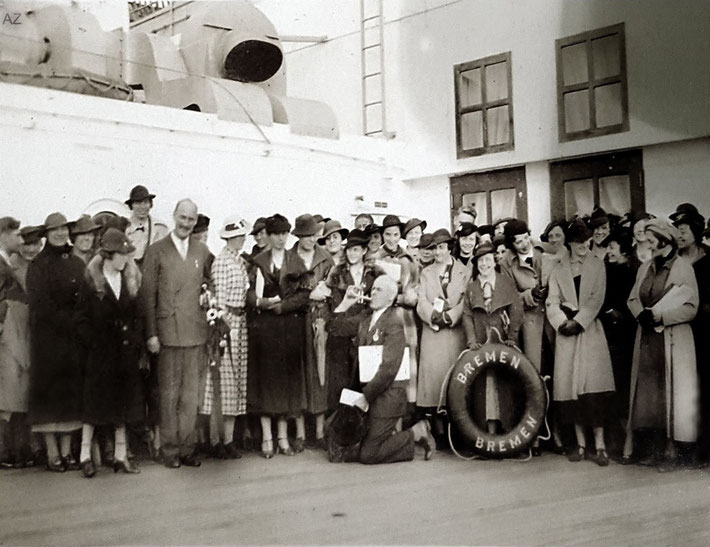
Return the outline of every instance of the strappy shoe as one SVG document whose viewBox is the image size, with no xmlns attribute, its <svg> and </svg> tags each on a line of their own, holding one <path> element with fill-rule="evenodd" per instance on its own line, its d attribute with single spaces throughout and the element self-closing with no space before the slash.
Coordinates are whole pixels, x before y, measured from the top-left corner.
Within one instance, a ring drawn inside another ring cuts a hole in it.
<svg viewBox="0 0 710 547">
<path fill-rule="evenodd" d="M 290 456 L 294 456 L 296 452 L 294 450 L 288 443 L 288 439 L 277 439 L 279 440 L 278 447 L 278 453 L 283 455 Z M 282 447 L 282 441 L 286 442 L 286 447 Z"/>
</svg>

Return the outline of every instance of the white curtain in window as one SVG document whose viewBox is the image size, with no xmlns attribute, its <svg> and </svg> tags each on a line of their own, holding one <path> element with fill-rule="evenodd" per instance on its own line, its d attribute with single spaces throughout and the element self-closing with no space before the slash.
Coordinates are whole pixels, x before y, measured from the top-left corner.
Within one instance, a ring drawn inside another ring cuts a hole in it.
<svg viewBox="0 0 710 547">
<path fill-rule="evenodd" d="M 608 213 L 613 213 L 618 215 L 622 215 L 631 210 L 630 195 L 630 183 L 628 175 L 619 175 L 615 176 L 603 177 L 599 179 L 600 206 Z"/>
<path fill-rule="evenodd" d="M 512 188 L 508 189 L 496 190 L 491 192 L 491 200 L 492 222 L 508 217 L 517 218 L 516 194 L 516 190 Z"/>
<path fill-rule="evenodd" d="M 591 214 L 594 207 L 594 198 L 593 179 L 581 179 L 579 180 L 565 181 L 564 186 L 566 219 L 570 219 L 575 216 L 582 216 L 586 214 Z"/>
<path fill-rule="evenodd" d="M 487 119 L 488 145 L 491 146 L 509 143 L 509 120 L 508 105 L 487 109 Z"/>
</svg>

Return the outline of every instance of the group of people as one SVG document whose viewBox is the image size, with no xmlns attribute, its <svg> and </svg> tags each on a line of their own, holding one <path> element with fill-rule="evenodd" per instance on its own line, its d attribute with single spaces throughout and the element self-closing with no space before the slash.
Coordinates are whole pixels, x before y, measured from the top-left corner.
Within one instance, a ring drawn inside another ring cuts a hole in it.
<svg viewBox="0 0 710 547">
<path fill-rule="evenodd" d="M 279 213 L 252 223 L 236 215 L 225 219 L 218 231 L 225 246 L 214 256 L 206 245 L 210 221 L 190 199 L 180 200 L 174 209 L 172 229 L 150 215 L 155 196 L 139 184 L 129 195 L 130 219 L 106 213 L 70 221 L 60 213 L 50 213 L 42 226 L 23 226 L 11 217 L 0 218 L 0 458 L 3 467 L 31 465 L 42 457 L 52 472 L 80 469 L 85 477 L 95 476 L 100 461 L 128 474 L 140 472 L 136 461 L 142 447 L 169 468 L 199 467 L 201 452 L 220 458 L 240 458 L 242 450 L 256 450 L 265 458 L 294 455 L 308 448 L 327 450 L 328 420 L 345 402 L 366 411 L 367 428 L 358 451 L 361 463 L 410 461 L 421 444 L 426 459 L 448 444 L 445 381 L 463 350 L 481 348 L 495 332 L 500 341 L 523 352 L 540 374 L 551 378 L 552 403 L 548 415 L 553 437 L 548 446 L 532 443 L 533 457 L 546 447 L 576 462 L 586 459 L 608 466 L 610 455 L 622 463 L 654 464 L 660 471 L 701 464 L 710 458 L 710 373 L 705 370 L 710 302 L 708 227 L 696 207 L 684 202 L 667 220 L 645 213 L 610 214 L 597 207 L 590 216 L 550 222 L 537 241 L 523 220 L 505 217 L 492 225 L 476 225 L 476 209 L 464 207 L 456 212 L 453 235 L 446 227 L 427 232 L 427 221 L 386 215 L 379 226 L 370 214 L 357 215 L 352 229 L 322 215 L 302 214 L 292 223 Z M 491 434 L 503 434 L 513 428 L 525 395 L 506 372 L 489 368 L 472 393 L 471 414 Z M 249 252 L 242 249 L 249 235 L 257 242 Z M 213 337 L 217 323 L 225 327 L 221 337 Z"/>
</svg>

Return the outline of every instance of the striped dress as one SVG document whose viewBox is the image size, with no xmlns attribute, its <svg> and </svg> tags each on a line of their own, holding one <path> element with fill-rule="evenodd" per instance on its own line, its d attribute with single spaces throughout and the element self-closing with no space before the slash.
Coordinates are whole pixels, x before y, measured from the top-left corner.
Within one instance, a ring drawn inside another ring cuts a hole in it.
<svg viewBox="0 0 710 547">
<path fill-rule="evenodd" d="M 248 339 L 246 319 L 244 311 L 247 291 L 249 286 L 246 262 L 234 251 L 226 246 L 215 259 L 212 266 L 212 275 L 218 306 L 226 311 L 225 318 L 231 328 L 231 355 L 228 347 L 224 352 L 219 368 L 220 392 L 222 415 L 235 416 L 245 414 L 247 405 L 247 373 Z M 210 414 L 215 401 L 213 371 L 208 369 L 202 413 Z"/>
</svg>

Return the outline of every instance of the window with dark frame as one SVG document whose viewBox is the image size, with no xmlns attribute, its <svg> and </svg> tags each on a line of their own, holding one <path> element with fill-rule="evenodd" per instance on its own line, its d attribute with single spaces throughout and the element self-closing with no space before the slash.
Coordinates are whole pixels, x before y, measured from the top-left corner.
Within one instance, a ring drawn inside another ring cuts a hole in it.
<svg viewBox="0 0 710 547">
<path fill-rule="evenodd" d="M 628 131 L 629 127 L 624 23 L 556 40 L 559 140 L 562 142 Z"/>
<path fill-rule="evenodd" d="M 513 149 L 514 144 L 511 66 L 511 52 L 506 52 L 498 55 L 460 64 L 454 66 L 455 85 L 457 158 L 460 158 Z"/>
</svg>

